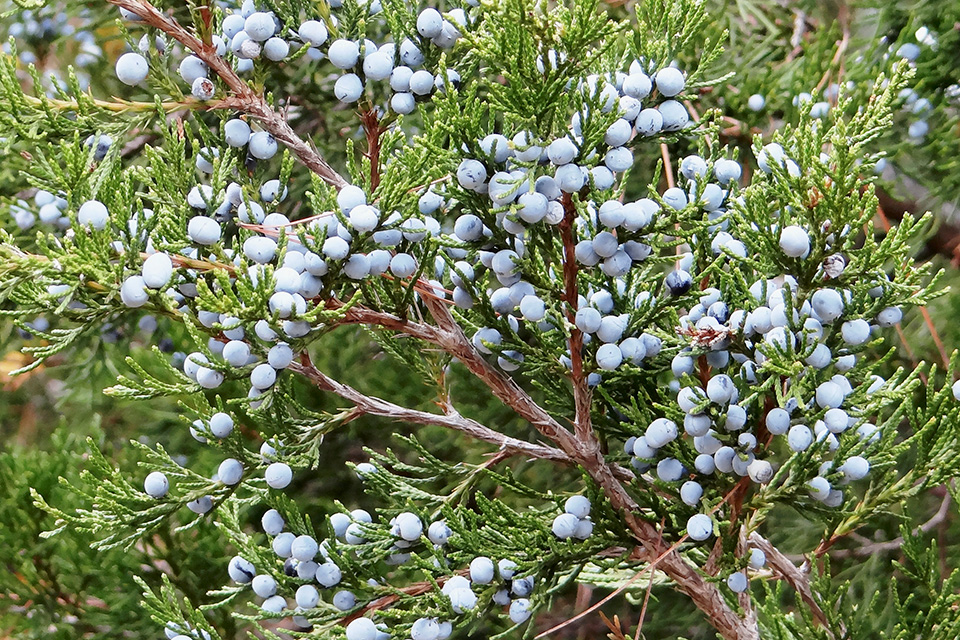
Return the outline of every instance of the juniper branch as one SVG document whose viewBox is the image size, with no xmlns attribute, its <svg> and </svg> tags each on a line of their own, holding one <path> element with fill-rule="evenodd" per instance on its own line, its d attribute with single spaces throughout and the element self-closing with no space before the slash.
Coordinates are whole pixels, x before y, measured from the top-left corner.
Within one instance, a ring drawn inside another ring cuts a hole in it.
<svg viewBox="0 0 960 640">
<path fill-rule="evenodd" d="M 632 533 L 642 545 L 648 558 L 658 558 L 664 551 L 662 540 L 654 525 L 638 517 L 639 506 L 622 485 L 616 467 L 607 463 L 598 448 L 584 448 L 572 432 L 566 429 L 515 382 L 490 366 L 475 349 L 442 301 L 425 296 L 423 300 L 437 326 L 400 319 L 395 316 L 355 306 L 347 310 L 345 322 L 369 323 L 400 331 L 434 344 L 456 358 L 491 389 L 496 397 L 536 427 L 540 433 L 558 445 L 566 455 L 576 460 L 604 490 L 614 507 L 621 512 Z M 750 640 L 759 637 L 755 621 L 741 619 L 726 603 L 715 585 L 707 580 L 675 550 L 664 554 L 658 565 L 695 603 L 725 638 Z"/>
<path fill-rule="evenodd" d="M 440 301 L 425 296 L 424 303 L 437 324 L 439 341 L 438 345 L 457 358 L 475 375 L 491 389 L 495 396 L 537 427 L 541 433 L 555 442 L 569 455 L 575 459 L 604 490 L 614 508 L 621 512 L 631 532 L 645 549 L 647 557 L 651 559 L 660 557 L 658 567 L 677 583 L 679 589 L 689 596 L 725 639 L 750 640 L 760 637 L 755 620 L 743 619 L 727 605 L 715 584 L 709 582 L 675 550 L 663 554 L 665 547 L 655 525 L 638 517 L 639 506 L 617 478 L 612 467 L 604 459 L 598 447 L 586 447 L 568 430 L 564 428 L 511 379 L 492 368 L 476 351 L 446 306 Z"/>
<path fill-rule="evenodd" d="M 811 589 L 808 575 L 802 568 L 798 567 L 772 544 L 758 533 L 754 532 L 749 537 L 752 546 L 764 552 L 768 565 L 785 581 L 794 589 L 811 611 L 816 621 L 833 637 L 826 617 Z"/>
<path fill-rule="evenodd" d="M 568 319 L 572 326 L 569 342 L 571 363 L 571 377 L 575 407 L 575 433 L 582 446 L 590 446 L 597 443 L 592 427 L 591 412 L 591 393 L 584 374 L 582 357 L 583 335 L 579 328 L 575 326 L 574 317 L 578 305 L 577 268 L 573 232 L 573 226 L 578 214 L 570 194 L 563 197 L 564 218 L 560 225 L 563 248 L 563 279 Z"/>
<path fill-rule="evenodd" d="M 401 406 L 374 396 L 368 396 L 328 376 L 319 370 L 304 353 L 300 363 L 292 363 L 289 369 L 306 377 L 319 388 L 331 392 L 352 403 L 364 413 L 422 425 L 432 425 L 445 427 L 460 431 L 473 438 L 496 445 L 503 451 L 561 463 L 566 465 L 575 464 L 575 460 L 563 452 L 552 447 L 531 443 L 502 434 L 460 414 L 452 409 L 445 415 L 429 413 Z"/>
<path fill-rule="evenodd" d="M 244 82 L 223 58 L 216 53 L 215 47 L 202 41 L 172 18 L 164 15 L 147 0 L 106 0 L 112 4 L 135 13 L 148 25 L 158 29 L 195 53 L 225 83 L 233 94 L 218 103 L 224 108 L 239 110 L 257 119 L 266 131 L 287 145 L 295 156 L 307 167 L 328 184 L 338 190 L 349 183 L 338 173 L 318 154 L 314 148 L 296 134 L 283 115 L 272 107 L 262 95 L 255 92 Z"/>
</svg>

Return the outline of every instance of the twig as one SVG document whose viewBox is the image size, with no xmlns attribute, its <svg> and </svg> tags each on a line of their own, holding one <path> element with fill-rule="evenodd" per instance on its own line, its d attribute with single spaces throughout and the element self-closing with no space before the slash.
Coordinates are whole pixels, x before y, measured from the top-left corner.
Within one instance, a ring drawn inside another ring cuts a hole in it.
<svg viewBox="0 0 960 640">
<path fill-rule="evenodd" d="M 652 592 L 653 580 L 651 579 L 648 583 L 641 609 L 634 638 L 634 640 L 639 640 L 648 606 L 649 600 Z M 661 541 L 662 543 L 662 532 L 665 525 L 665 519 L 662 519 L 660 529 Z"/>
<path fill-rule="evenodd" d="M 920 306 L 920 311 L 929 330 L 940 355 L 943 366 L 945 370 L 949 370 L 950 366 L 950 358 L 947 351 L 927 309 L 926 306 Z"/>
<path fill-rule="evenodd" d="M 391 314 L 366 308 L 361 305 L 354 305 L 345 311 L 341 324 L 361 324 L 378 326 L 423 340 L 455 357 L 491 389 L 495 396 L 538 429 L 540 433 L 555 443 L 562 442 L 564 452 L 575 458 L 578 451 L 573 435 L 565 429 L 510 378 L 504 376 L 494 369 L 478 354 L 451 317 L 448 326 L 456 330 L 452 333 L 437 326 L 398 317 Z M 637 478 L 632 471 L 615 464 L 609 464 L 610 473 L 616 481 L 631 482 Z M 424 302 L 435 316 L 449 316 L 449 311 L 442 301 L 431 298 L 424 298 Z M 337 300 L 329 300 L 326 307 L 332 309 L 341 308 L 345 304 Z"/>
<path fill-rule="evenodd" d="M 838 8 L 838 15 L 837 19 L 841 26 L 842 32 L 842 37 L 836 48 L 835 52 L 830 64 L 821 79 L 816 86 L 817 91 L 821 91 L 829 79 L 832 69 L 839 64 L 840 67 L 836 81 L 838 85 L 842 78 L 844 57 L 851 38 L 850 23 L 850 13 L 849 8 L 846 3 L 841 1 Z"/>
<path fill-rule="evenodd" d="M 614 598 L 624 591 L 646 573 L 656 568 L 657 564 L 680 546 L 687 538 L 686 534 L 673 545 L 669 548 L 660 556 L 656 558 L 642 568 L 633 576 L 609 594 L 587 609 L 557 625 L 535 636 L 534 640 L 540 640 L 586 616 Z M 649 580 L 653 580 L 652 574 Z"/>
</svg>

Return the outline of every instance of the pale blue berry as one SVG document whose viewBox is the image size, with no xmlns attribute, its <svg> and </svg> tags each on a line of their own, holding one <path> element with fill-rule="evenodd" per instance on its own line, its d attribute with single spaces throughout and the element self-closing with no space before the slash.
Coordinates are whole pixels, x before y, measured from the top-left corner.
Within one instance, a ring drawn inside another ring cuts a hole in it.
<svg viewBox="0 0 960 640">
<path fill-rule="evenodd" d="M 586 497 L 579 495 L 569 497 L 565 502 L 564 507 L 565 512 L 574 516 L 580 519 L 586 518 L 590 513 L 591 506 L 590 502 Z"/>
<path fill-rule="evenodd" d="M 351 592 L 346 590 L 342 590 L 335 593 L 332 600 L 334 606 L 341 611 L 347 611 L 354 608 L 356 605 L 356 596 Z"/>
<path fill-rule="evenodd" d="M 662 129 L 667 132 L 678 131 L 686 127 L 689 122 L 689 115 L 685 107 L 681 102 L 674 100 L 667 100 L 659 105 L 657 108 L 662 118 Z"/>
<path fill-rule="evenodd" d="M 84 203 L 79 208 L 77 217 L 80 224 L 85 227 L 91 228 L 95 230 L 101 230 L 105 229 L 109 220 L 109 213 L 105 205 L 95 199 Z"/>
<path fill-rule="evenodd" d="M 232 432 L 234 425 L 232 418 L 229 414 L 219 412 L 212 415 L 209 421 L 209 427 L 211 434 L 218 438 L 222 439 L 228 437 Z"/>
<path fill-rule="evenodd" d="M 567 513 L 557 515 L 552 524 L 551 529 L 555 536 L 562 540 L 566 540 L 574 536 L 579 520 L 577 516 Z"/>
<path fill-rule="evenodd" d="M 337 68 L 346 70 L 355 66 L 359 60 L 360 50 L 358 43 L 350 40 L 342 39 L 338 39 L 330 45 L 327 55 L 331 63 Z"/>
<path fill-rule="evenodd" d="M 443 27 L 443 18 L 439 11 L 433 8 L 425 8 L 418 16 L 416 23 L 418 33 L 425 38 L 430 39 L 435 38 L 440 35 Z"/>
<path fill-rule="evenodd" d="M 147 475 L 144 482 L 144 490 L 146 494 L 154 498 L 161 498 L 165 496 L 169 489 L 169 482 L 165 474 L 158 471 L 154 471 Z"/>
<path fill-rule="evenodd" d="M 319 593 L 314 586 L 307 584 L 299 587 L 295 595 L 295 599 L 298 607 L 305 609 L 316 607 L 319 602 Z"/>
<path fill-rule="evenodd" d="M 276 31 L 276 24 L 272 14 L 264 12 L 254 12 L 245 19 L 244 30 L 248 35 L 252 39 L 259 42 L 264 42 L 273 36 Z"/>
<path fill-rule="evenodd" d="M 342 578 L 342 571 L 335 563 L 328 561 L 319 565 L 316 571 L 315 577 L 318 583 L 327 588 L 329 588 L 339 584 Z"/>
<path fill-rule="evenodd" d="M 314 20 L 309 20 L 300 25 L 298 32 L 299 37 L 306 43 L 312 46 L 317 47 L 325 43 L 328 37 L 328 32 L 326 26 L 322 21 Z"/>
<path fill-rule="evenodd" d="M 805 230 L 798 226 L 787 226 L 781 232 L 779 240 L 779 244 L 785 255 L 792 258 L 804 258 L 810 253 L 810 243 L 809 236 Z"/>
<path fill-rule="evenodd" d="M 751 111 L 758 112 L 762 110 L 765 106 L 766 100 L 763 95 L 758 94 L 754 94 L 749 97 L 747 102 L 747 106 Z"/>
<path fill-rule="evenodd" d="M 221 463 L 218 468 L 217 476 L 220 482 L 229 486 L 233 486 L 240 482 L 243 474 L 243 466 L 241 462 L 233 458 L 228 458 Z"/>
<path fill-rule="evenodd" d="M 726 582 L 728 587 L 735 593 L 742 593 L 748 589 L 748 580 L 746 574 L 742 572 L 736 572 L 729 575 Z"/>
<path fill-rule="evenodd" d="M 248 143 L 248 147 L 250 155 L 257 159 L 266 160 L 272 158 L 277 152 L 278 148 L 276 140 L 271 134 L 265 131 L 259 131 L 251 135 Z"/>
<path fill-rule="evenodd" d="M 284 60 L 289 54 L 290 50 L 290 46 L 286 41 L 279 37 L 272 37 L 263 44 L 263 55 L 269 60 L 277 62 Z"/>
<path fill-rule="evenodd" d="M 420 618 L 413 623 L 410 632 L 410 640 L 438 640 L 440 635 L 440 629 L 437 620 L 430 618 Z"/>
<path fill-rule="evenodd" d="M 368 618 L 361 617 L 352 621 L 347 625 L 345 630 L 346 640 L 378 640 L 378 630 L 373 621 Z"/>
<path fill-rule="evenodd" d="M 676 439 L 678 435 L 677 424 L 670 420 L 665 418 L 658 418 L 649 425 L 644 436 L 648 445 L 655 448 L 660 448 Z"/>
<path fill-rule="evenodd" d="M 657 72 L 655 78 L 657 89 L 662 96 L 667 97 L 672 97 L 681 93 L 685 87 L 685 78 L 680 70 L 673 67 L 667 67 Z"/>
<path fill-rule="evenodd" d="M 703 541 L 709 538 L 713 533 L 713 523 L 710 517 L 704 514 L 695 514 L 689 518 L 686 527 L 688 536 L 695 541 Z"/>
<path fill-rule="evenodd" d="M 264 513 L 261 519 L 261 524 L 265 533 L 272 536 L 277 536 L 282 532 L 285 522 L 280 513 L 275 509 L 270 509 Z"/>
<path fill-rule="evenodd" d="M 432 543 L 440 546 L 444 545 L 452 534 L 452 532 L 448 526 L 444 521 L 435 521 L 429 526 L 427 534 L 429 539 Z"/>
<path fill-rule="evenodd" d="M 532 605 L 530 601 L 524 598 L 520 598 L 511 602 L 508 613 L 511 621 L 515 624 L 521 624 L 529 619 L 532 613 Z"/>
<path fill-rule="evenodd" d="M 268 466 L 265 472 L 265 478 L 267 485 L 274 489 L 283 489 L 287 487 L 292 480 L 292 471 L 288 464 L 280 462 L 276 462 Z"/>
<path fill-rule="evenodd" d="M 149 299 L 149 294 L 147 290 L 146 285 L 142 277 L 138 275 L 128 277 L 124 280 L 121 286 L 120 293 L 121 300 L 125 306 L 132 308 L 137 308 L 146 304 Z"/>
<path fill-rule="evenodd" d="M 315 539 L 308 535 L 299 535 L 291 542 L 290 553 L 293 558 L 302 562 L 306 562 L 312 560 L 316 555 L 319 549 L 319 545 Z"/>
<path fill-rule="evenodd" d="M 807 426 L 803 425 L 794 425 L 789 429 L 788 436 L 788 445 L 792 451 L 799 452 L 805 451 L 813 442 L 814 438 L 813 434 Z"/>
<path fill-rule="evenodd" d="M 357 74 L 350 73 L 340 77 L 335 83 L 334 89 L 334 93 L 338 100 L 345 103 L 350 103 L 358 101 L 363 93 L 363 83 Z"/>
<path fill-rule="evenodd" d="M 688 480 L 680 487 L 680 496 L 682 501 L 689 506 L 697 506 L 702 498 L 703 492 L 702 486 L 697 482 L 692 480 Z"/>
<path fill-rule="evenodd" d="M 811 304 L 815 313 L 820 320 L 825 323 L 829 323 L 840 316 L 844 310 L 844 303 L 840 293 L 833 289 L 822 289 L 815 291 L 811 298 Z"/>
<path fill-rule="evenodd" d="M 116 67 L 116 73 L 119 80 L 125 84 L 132 86 L 139 84 L 147 77 L 149 70 L 148 62 L 145 57 L 137 53 L 130 52 L 124 54 L 117 60 Z"/>
<path fill-rule="evenodd" d="M 495 571 L 493 562 L 490 558 L 481 556 L 473 559 L 470 564 L 470 580 L 476 584 L 490 584 L 493 580 Z"/>
<path fill-rule="evenodd" d="M 254 566 L 251 562 L 240 556 L 236 556 L 228 563 L 228 575 L 234 581 L 241 584 L 246 584 L 252 581 L 256 574 L 256 570 Z"/>
</svg>

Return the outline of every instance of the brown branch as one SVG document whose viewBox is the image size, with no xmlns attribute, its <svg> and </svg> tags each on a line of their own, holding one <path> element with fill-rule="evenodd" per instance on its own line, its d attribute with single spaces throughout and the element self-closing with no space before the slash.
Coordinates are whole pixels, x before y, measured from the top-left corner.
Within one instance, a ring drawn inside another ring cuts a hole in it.
<svg viewBox="0 0 960 640">
<path fill-rule="evenodd" d="M 450 326 L 456 332 L 444 331 L 437 326 L 398 317 L 388 313 L 374 310 L 358 305 L 348 308 L 340 324 L 360 324 L 378 326 L 423 340 L 458 358 L 471 372 L 487 384 L 496 397 L 537 428 L 540 433 L 557 444 L 557 436 L 573 451 L 577 452 L 576 443 L 569 431 L 565 429 L 510 378 L 504 376 L 490 366 L 474 349 L 471 343 L 464 335 L 441 300 L 424 297 L 423 301 L 439 313 L 443 310 L 441 317 L 449 316 Z M 617 481 L 630 482 L 637 479 L 633 471 L 612 463 L 609 468 Z M 327 303 L 328 308 L 335 309 L 344 305 L 339 301 L 330 299 Z M 564 447 L 564 453 L 573 458 L 577 457 Z"/>
<path fill-rule="evenodd" d="M 423 303 L 436 323 L 435 344 L 460 361 L 472 373 L 488 386 L 495 396 L 532 424 L 546 437 L 555 443 L 569 455 L 576 456 L 578 448 L 572 433 L 563 427 L 557 420 L 541 407 L 513 380 L 492 367 L 476 350 L 451 314 L 447 306 L 432 298 L 422 298 Z"/>
<path fill-rule="evenodd" d="M 576 437 L 581 446 L 599 445 L 593 434 L 591 412 L 592 397 L 583 370 L 583 334 L 574 322 L 578 305 L 577 268 L 573 225 L 577 216 L 576 209 L 570 194 L 563 194 L 564 217 L 559 226 L 563 245 L 563 271 L 564 295 L 567 305 L 567 318 L 571 325 L 569 344 L 571 355 L 571 379 L 573 391 L 575 414 L 574 424 Z"/>
<path fill-rule="evenodd" d="M 826 617 L 819 603 L 811 590 L 807 573 L 796 566 L 772 544 L 757 533 L 752 533 L 749 538 L 751 545 L 765 553 L 767 563 L 775 572 L 795 590 L 803 601 L 810 609 L 816 621 L 833 636 Z"/>
<path fill-rule="evenodd" d="M 384 130 L 381 126 L 377 113 L 376 108 L 372 107 L 359 115 L 365 133 L 367 144 L 367 157 L 370 162 L 370 178 L 371 192 L 375 191 L 379 185 L 380 179 L 381 136 Z"/>
<path fill-rule="evenodd" d="M 331 392 L 352 403 L 363 413 L 384 417 L 415 424 L 440 426 L 453 429 L 479 440 L 497 445 L 501 450 L 516 454 L 557 462 L 567 465 L 575 464 L 575 460 L 561 451 L 552 447 L 531 443 L 504 435 L 458 413 L 452 409 L 445 415 L 430 413 L 400 406 L 377 397 L 366 395 L 328 376 L 314 366 L 304 353 L 301 362 L 295 362 L 290 365 L 289 369 L 306 377 L 320 389 Z"/>
<path fill-rule="evenodd" d="M 457 358 L 493 392 L 495 396 L 535 426 L 543 434 L 579 463 L 604 490 L 613 507 L 622 514 L 633 535 L 644 548 L 648 557 L 657 559 L 659 568 L 677 584 L 678 589 L 690 597 L 724 638 L 731 640 L 752 640 L 760 638 L 755 621 L 741 619 L 726 603 L 716 585 L 709 582 L 675 550 L 664 551 L 657 526 L 638 517 L 639 507 L 618 479 L 613 467 L 605 461 L 598 447 L 582 447 L 574 435 L 564 428 L 511 379 L 494 369 L 479 355 L 466 337 L 446 306 L 435 300 L 425 298 L 423 302 L 436 322 L 440 340 L 438 346 Z"/>
<path fill-rule="evenodd" d="M 266 131 L 285 144 L 301 162 L 328 184 L 338 190 L 348 183 L 306 142 L 297 135 L 281 113 L 272 108 L 262 95 L 255 92 L 240 78 L 224 58 L 218 55 L 214 46 L 203 42 L 174 19 L 163 14 L 146 0 L 106 0 L 111 4 L 128 10 L 140 17 L 145 24 L 160 30 L 194 53 L 225 83 L 232 93 L 218 103 L 221 107 L 240 110 L 256 119 Z"/>
</svg>

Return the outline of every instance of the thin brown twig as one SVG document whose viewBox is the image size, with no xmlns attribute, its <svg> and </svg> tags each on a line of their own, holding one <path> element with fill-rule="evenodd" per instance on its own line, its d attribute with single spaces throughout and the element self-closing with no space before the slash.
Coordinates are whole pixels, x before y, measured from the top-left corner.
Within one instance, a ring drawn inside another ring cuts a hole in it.
<svg viewBox="0 0 960 640">
<path fill-rule="evenodd" d="M 842 37 L 836 48 L 835 52 L 830 64 L 821 79 L 816 86 L 817 91 L 822 90 L 830 78 L 832 69 L 839 64 L 840 67 L 836 81 L 838 84 L 843 76 L 843 70 L 844 56 L 850 41 L 851 36 L 850 23 L 850 12 L 848 7 L 845 2 L 841 1 L 838 8 L 838 15 L 837 20 L 841 26 L 842 32 Z"/>
<path fill-rule="evenodd" d="M 675 186 L 675 182 L 672 163 L 669 149 L 666 143 L 661 143 L 660 147 L 662 159 L 664 164 L 665 176 L 666 181 L 669 188 L 673 188 Z"/>
<path fill-rule="evenodd" d="M 678 548 L 687 538 L 686 534 L 659 556 L 639 570 L 636 574 L 629 579 L 612 592 L 593 605 L 578 614 L 551 628 L 538 634 L 533 640 L 539 640 L 546 637 L 588 615 L 620 594 L 647 572 L 653 570 L 658 564 L 661 561 Z M 652 574 L 649 580 L 653 580 Z"/>
</svg>

